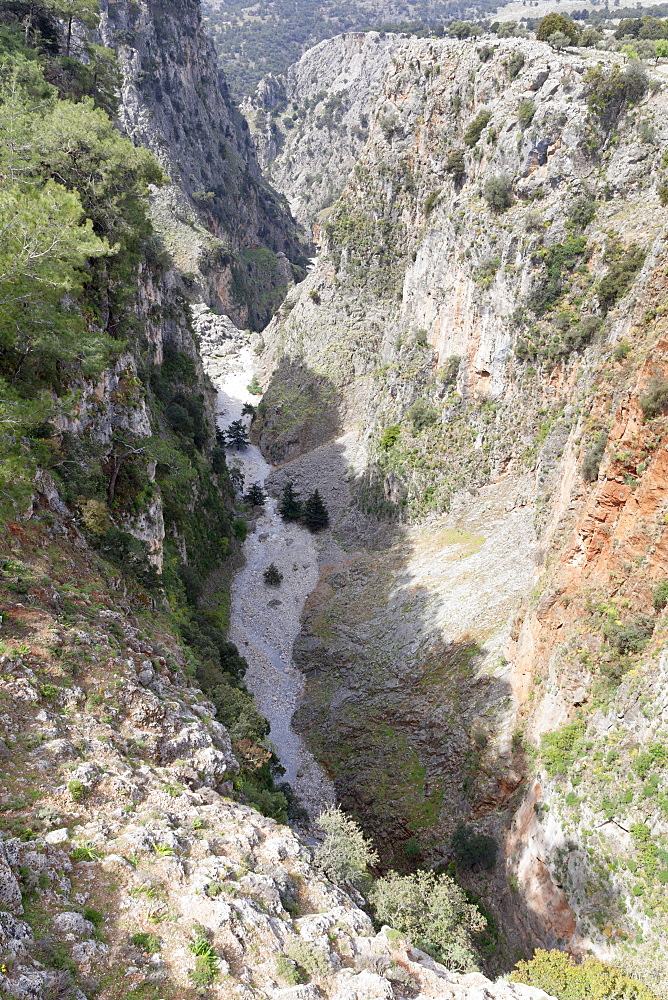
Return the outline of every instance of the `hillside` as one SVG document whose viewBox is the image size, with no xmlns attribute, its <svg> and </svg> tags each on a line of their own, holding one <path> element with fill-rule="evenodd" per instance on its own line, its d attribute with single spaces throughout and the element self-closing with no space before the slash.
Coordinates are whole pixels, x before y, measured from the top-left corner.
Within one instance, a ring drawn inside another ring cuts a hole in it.
<svg viewBox="0 0 668 1000">
<path fill-rule="evenodd" d="M 322 174 L 311 209 L 320 243 L 317 265 L 263 334 L 267 380 L 257 439 L 274 462 L 288 463 L 274 473 L 276 490 L 290 477 L 302 491 L 318 481 L 334 512 L 338 551 L 328 550 L 295 650 L 308 687 L 294 722 L 335 782 L 337 792 L 394 866 L 452 858 L 452 837 L 460 823 L 497 841 L 497 862 L 488 875 L 474 865 L 464 883 L 493 912 L 500 932 L 495 957 L 531 939 L 617 959 L 655 985 L 664 981 L 666 829 L 662 689 L 664 629 L 664 389 L 662 307 L 665 265 L 662 144 L 667 125 L 665 87 L 611 53 L 581 49 L 564 55 L 531 40 L 466 42 L 350 36 L 316 46 L 288 74 L 291 97 L 303 93 L 306 115 L 271 165 L 272 175 L 304 219 L 309 212 L 299 180 Z M 359 79 L 370 79 L 367 136 L 360 135 Z M 316 216 L 326 178 L 338 200 Z M 307 103 L 317 75 L 325 91 L 312 110 Z M 324 122 L 322 109 L 338 99 L 344 112 Z M 326 155 L 341 148 L 340 173 Z M 380 533 L 375 518 L 391 517 Z"/>
</svg>

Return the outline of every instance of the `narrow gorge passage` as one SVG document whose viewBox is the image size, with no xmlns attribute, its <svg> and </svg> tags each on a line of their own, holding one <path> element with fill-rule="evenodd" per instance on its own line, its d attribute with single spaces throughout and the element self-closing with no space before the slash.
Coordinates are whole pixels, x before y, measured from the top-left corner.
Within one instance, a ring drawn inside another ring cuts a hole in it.
<svg viewBox="0 0 668 1000">
<path fill-rule="evenodd" d="M 286 772 L 285 776 L 312 818 L 335 799 L 334 788 L 298 734 L 291 728 L 291 718 L 301 698 L 304 684 L 303 676 L 292 661 L 293 643 L 300 630 L 300 616 L 306 599 L 315 587 L 318 579 L 318 559 L 315 539 L 305 528 L 284 521 L 277 512 L 277 500 L 269 496 L 258 517 L 255 531 L 250 532 L 244 546 L 245 566 L 235 575 L 232 585 L 229 639 L 236 644 L 250 666 L 244 680 L 254 696 L 258 708 L 271 724 L 270 742 Z M 223 431 L 235 420 L 241 419 L 244 403 L 258 403 L 247 387 L 254 375 L 253 351 L 244 334 L 240 332 L 238 341 L 228 342 L 230 354 L 204 359 L 218 392 L 217 426 Z M 254 444 L 244 450 L 227 452 L 230 469 L 238 468 L 244 478 L 244 490 L 256 483 L 263 485 L 272 468 Z M 265 586 L 262 573 L 272 561 L 284 576 L 278 588 Z"/>
</svg>

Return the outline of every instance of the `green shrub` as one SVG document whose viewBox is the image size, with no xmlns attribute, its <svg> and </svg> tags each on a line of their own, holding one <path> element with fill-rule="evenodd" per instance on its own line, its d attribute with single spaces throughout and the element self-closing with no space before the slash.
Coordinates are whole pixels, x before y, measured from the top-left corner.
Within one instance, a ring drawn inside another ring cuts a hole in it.
<svg viewBox="0 0 668 1000">
<path fill-rule="evenodd" d="M 646 69 L 635 59 L 623 70 L 617 65 L 605 67 L 602 63 L 588 69 L 584 75 L 588 105 L 591 112 L 597 115 L 602 125 L 607 129 L 612 128 L 624 107 L 641 99 L 647 91 L 649 81 Z"/>
<path fill-rule="evenodd" d="M 653 606 L 656 611 L 663 610 L 668 604 L 668 579 L 665 579 L 656 586 L 653 591 Z"/>
<path fill-rule="evenodd" d="M 424 213 L 425 217 L 429 217 L 436 205 L 440 194 L 440 189 L 432 191 L 425 199 L 424 204 Z"/>
<path fill-rule="evenodd" d="M 316 867 L 335 884 L 359 886 L 367 879 L 369 866 L 377 864 L 379 858 L 370 840 L 365 838 L 359 826 L 336 807 L 330 807 L 319 815 L 316 824 L 325 831 L 325 839 L 314 851 L 314 862 Z"/>
<path fill-rule="evenodd" d="M 302 973 L 299 981 L 313 977 L 319 978 L 327 975 L 330 971 L 328 959 L 324 952 L 311 942 L 295 937 L 287 942 L 285 946 L 285 954 L 297 967 L 297 971 Z"/>
<path fill-rule="evenodd" d="M 86 907 L 83 911 L 83 917 L 94 925 L 97 931 L 104 925 L 105 919 L 104 914 L 100 911 L 91 907 Z"/>
<path fill-rule="evenodd" d="M 511 81 L 515 79 L 525 64 L 525 55 L 521 52 L 514 52 L 510 58 L 508 65 L 508 74 Z"/>
<path fill-rule="evenodd" d="M 543 263 L 543 272 L 541 278 L 537 280 L 531 293 L 528 298 L 528 306 L 538 315 L 543 315 L 560 297 L 564 289 L 563 274 L 564 270 L 572 271 L 586 250 L 587 242 L 585 238 L 570 235 L 564 243 L 552 245 L 536 254 L 536 262 L 541 259 Z"/>
<path fill-rule="evenodd" d="M 578 757 L 583 753 L 584 745 L 585 723 L 581 720 L 577 720 L 545 735 L 541 738 L 541 756 L 547 772 L 550 776 L 558 776 L 566 773 Z"/>
<path fill-rule="evenodd" d="M 606 621 L 602 628 L 603 635 L 610 646 L 615 649 L 618 654 L 623 655 L 637 654 L 643 649 L 652 634 L 655 623 L 653 619 L 638 615 L 634 620 L 627 622 L 622 622 L 615 620 Z"/>
<path fill-rule="evenodd" d="M 472 935 L 483 930 L 486 921 L 475 906 L 467 902 L 464 893 L 448 875 L 424 870 L 411 875 L 402 876 L 392 872 L 377 881 L 369 895 L 377 920 L 386 923 L 397 931 L 408 936 L 413 943 L 453 971 L 471 971 L 477 968 Z"/>
<path fill-rule="evenodd" d="M 640 396 L 639 401 L 643 414 L 645 420 L 653 419 L 660 415 L 665 414 L 668 410 L 668 380 L 661 376 L 655 376 L 649 384 L 647 391 Z"/>
<path fill-rule="evenodd" d="M 262 387 L 256 375 L 254 375 L 251 380 L 247 387 L 248 392 L 254 395 L 262 395 L 263 392 Z"/>
<path fill-rule="evenodd" d="M 601 280 L 598 287 L 598 297 L 601 308 L 605 314 L 618 300 L 624 296 L 629 289 L 637 273 L 643 265 L 647 252 L 635 244 L 631 244 L 611 265 L 607 273 Z"/>
<path fill-rule="evenodd" d="M 633 769 L 641 780 L 645 780 L 651 771 L 655 768 L 663 769 L 668 763 L 668 749 L 663 743 L 655 742 L 649 745 L 647 749 L 638 754 L 633 763 Z"/>
<path fill-rule="evenodd" d="M 522 99 L 519 104 L 517 113 L 519 121 L 523 129 L 528 127 L 531 123 L 535 115 L 536 109 L 534 101 L 530 99 Z"/>
<path fill-rule="evenodd" d="M 455 149 L 450 152 L 446 160 L 446 172 L 452 176 L 455 183 L 459 183 L 464 179 L 466 174 L 465 157 L 464 151 L 460 149 Z"/>
<path fill-rule="evenodd" d="M 87 842 L 77 846 L 72 850 L 71 855 L 72 860 L 76 862 L 79 861 L 98 861 L 102 859 L 103 853 L 91 843 Z"/>
<path fill-rule="evenodd" d="M 266 586 L 279 587 L 283 579 L 283 575 L 273 562 L 264 570 L 263 575 L 264 581 Z"/>
<path fill-rule="evenodd" d="M 572 20 L 564 15 L 556 13 L 550 13 L 541 19 L 536 29 L 536 38 L 540 41 L 548 41 L 552 35 L 558 32 L 565 34 L 573 45 L 577 44 L 579 36 L 578 28 Z"/>
<path fill-rule="evenodd" d="M 219 977 L 219 969 L 218 958 L 209 940 L 207 930 L 199 925 L 195 925 L 193 932 L 193 939 L 189 944 L 189 948 L 195 956 L 195 970 L 190 973 L 190 978 L 196 986 L 204 988 L 209 986 Z"/>
<path fill-rule="evenodd" d="M 276 969 L 277 975 L 285 980 L 291 986 L 295 986 L 305 982 L 307 978 L 298 967 L 294 960 L 288 958 L 284 955 L 279 955 L 276 961 Z"/>
<path fill-rule="evenodd" d="M 492 176 L 486 181 L 483 192 L 484 198 L 488 206 L 494 213 L 499 214 L 510 208 L 513 202 L 512 189 L 512 181 L 506 174 Z"/>
<path fill-rule="evenodd" d="M 583 229 L 594 219 L 596 212 L 597 202 L 589 193 L 585 193 L 576 198 L 569 208 L 568 218 L 571 223 L 578 228 Z"/>
<path fill-rule="evenodd" d="M 601 462 L 604 454 L 607 442 L 607 433 L 601 433 L 594 444 L 589 449 L 585 454 L 582 464 L 582 475 L 584 480 L 589 483 L 593 483 L 597 480 Z"/>
<path fill-rule="evenodd" d="M 130 943 L 151 955 L 157 954 L 161 949 L 161 945 L 159 937 L 153 933 L 145 932 L 138 932 L 130 937 Z"/>
<path fill-rule="evenodd" d="M 379 447 L 383 450 L 388 451 L 395 445 L 399 438 L 401 433 L 401 429 L 399 425 L 389 425 L 383 432 L 380 438 Z"/>
<path fill-rule="evenodd" d="M 629 977 L 621 970 L 590 957 L 578 965 L 572 956 L 562 951 L 546 951 L 538 949 L 531 960 L 519 962 L 515 970 L 509 977 L 512 981 L 522 983 L 541 989 L 558 1000 L 620 1000 L 658 1000 L 658 995 L 638 981 Z"/>
<path fill-rule="evenodd" d="M 76 802 L 80 802 L 84 800 L 87 794 L 87 790 L 81 781 L 76 779 L 68 782 L 67 787 L 72 799 Z"/>
<path fill-rule="evenodd" d="M 232 530 L 235 537 L 241 543 L 245 542 L 248 534 L 248 523 L 243 517 L 235 517 L 232 523 Z"/>
<path fill-rule="evenodd" d="M 464 870 L 475 869 L 491 870 L 495 867 L 498 850 L 498 844 L 494 837 L 488 835 L 476 833 L 472 828 L 460 823 L 452 834 L 451 844 L 457 865 Z"/>
<path fill-rule="evenodd" d="M 473 120 L 469 124 L 464 135 L 464 141 L 466 145 L 472 148 L 476 145 L 483 131 L 490 121 L 492 117 L 492 112 L 485 110 L 481 110 Z"/>
<path fill-rule="evenodd" d="M 418 434 L 425 429 L 435 423 L 438 418 L 438 412 L 433 405 L 424 400 L 418 400 L 407 410 L 407 416 L 411 420 L 414 434 Z"/>
</svg>

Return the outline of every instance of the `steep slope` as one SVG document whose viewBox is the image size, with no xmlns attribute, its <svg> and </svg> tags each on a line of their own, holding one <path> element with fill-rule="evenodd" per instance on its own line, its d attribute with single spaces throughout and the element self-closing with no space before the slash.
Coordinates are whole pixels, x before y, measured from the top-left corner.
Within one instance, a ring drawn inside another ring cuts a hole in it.
<svg viewBox="0 0 668 1000">
<path fill-rule="evenodd" d="M 564 56 L 537 42 L 465 43 L 396 39 L 380 93 L 370 102 L 368 139 L 338 201 L 322 216 L 318 265 L 264 333 L 267 385 L 257 437 L 273 461 L 293 460 L 275 478 L 323 488 L 335 514 L 334 535 L 347 551 L 325 548 L 321 582 L 306 616 L 299 654 L 307 677 L 307 698 L 296 719 L 349 807 L 383 844 L 387 863 L 452 860 L 499 919 L 504 944 L 491 961 L 508 962 L 503 951 L 534 940 L 623 957 L 656 987 L 667 977 L 660 946 L 665 930 L 664 732 L 660 708 L 664 600 L 654 588 L 664 579 L 662 459 L 665 411 L 661 303 L 665 267 L 662 144 L 668 125 L 664 86 L 608 54 L 584 50 Z M 494 836 L 500 847 L 496 867 L 486 876 L 473 831 Z M 397 515 L 400 521 L 379 536 L 363 513 Z M 468 823 L 468 854 L 449 839 L 461 821 Z M 609 769 L 618 771 L 620 793 L 603 792 Z M 569 722 L 541 745 L 541 735 Z"/>
<path fill-rule="evenodd" d="M 212 44 L 202 31 L 199 0 L 138 4 L 123 0 L 103 4 L 100 32 L 103 43 L 117 50 L 123 74 L 120 114 L 121 126 L 134 143 L 151 149 L 172 180 L 153 196 L 153 219 L 176 263 L 210 305 L 220 308 L 240 325 L 259 329 L 266 324 L 291 283 L 300 277 L 305 259 L 300 233 L 281 199 L 263 180 L 245 121 L 232 101 L 222 71 L 218 70 Z"/>
</svg>

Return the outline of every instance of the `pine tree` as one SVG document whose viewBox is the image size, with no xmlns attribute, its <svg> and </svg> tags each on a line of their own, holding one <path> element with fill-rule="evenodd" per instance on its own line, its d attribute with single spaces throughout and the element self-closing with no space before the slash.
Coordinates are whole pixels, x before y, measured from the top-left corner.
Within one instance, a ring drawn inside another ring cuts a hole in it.
<svg viewBox="0 0 668 1000">
<path fill-rule="evenodd" d="M 279 587 L 283 579 L 283 575 L 273 562 L 264 570 L 263 575 L 266 586 Z"/>
<path fill-rule="evenodd" d="M 302 520 L 304 524 L 310 531 L 316 532 L 328 526 L 329 521 L 329 517 L 327 509 L 317 489 L 307 498 L 304 507 L 304 511 Z"/>
<path fill-rule="evenodd" d="M 266 495 L 263 490 L 261 485 L 255 482 L 249 489 L 244 498 L 245 503 L 252 506 L 263 506 L 266 501 Z"/>
<path fill-rule="evenodd" d="M 227 446 L 239 450 L 245 449 L 249 445 L 248 433 L 242 421 L 237 419 L 231 423 L 227 429 L 226 434 Z"/>
<path fill-rule="evenodd" d="M 298 495 L 294 492 L 293 483 L 290 481 L 284 486 L 279 504 L 279 512 L 282 518 L 287 521 L 298 521 L 302 514 L 302 505 Z"/>
</svg>

